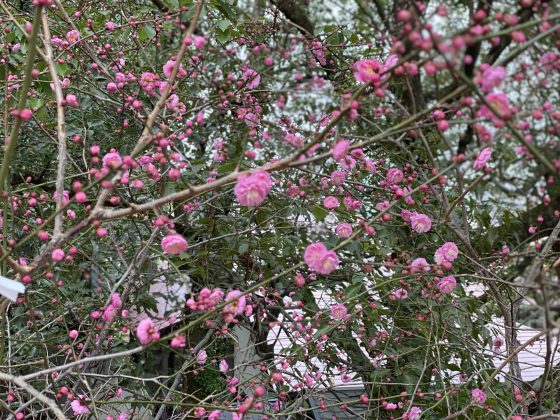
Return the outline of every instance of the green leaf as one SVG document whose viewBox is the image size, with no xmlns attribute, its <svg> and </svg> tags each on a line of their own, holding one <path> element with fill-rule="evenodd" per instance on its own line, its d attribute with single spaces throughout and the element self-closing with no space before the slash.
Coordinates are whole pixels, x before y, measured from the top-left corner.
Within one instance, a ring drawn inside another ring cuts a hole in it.
<svg viewBox="0 0 560 420">
<path fill-rule="evenodd" d="M 68 72 L 68 65 L 65 63 L 61 64 L 59 63 L 55 63 L 55 67 L 57 68 L 57 73 L 62 76 L 65 76 Z"/>
<path fill-rule="evenodd" d="M 235 21 L 236 19 L 236 14 L 235 12 L 227 1 L 221 0 L 213 0 L 210 2 L 212 6 L 219 10 L 221 14 L 231 21 Z"/>
<path fill-rule="evenodd" d="M 355 283 L 351 285 L 345 289 L 345 294 L 346 298 L 350 298 L 356 296 L 361 288 L 362 287 L 362 283 L 360 281 L 359 283 Z"/>
<path fill-rule="evenodd" d="M 238 248 L 238 252 L 241 254 L 243 254 L 247 252 L 249 245 L 250 244 L 246 241 L 242 241 L 239 246 Z"/>
<path fill-rule="evenodd" d="M 218 171 L 218 173 L 222 174 L 231 172 L 236 168 L 237 164 L 236 162 L 232 161 L 230 161 L 219 166 Z"/>
<path fill-rule="evenodd" d="M 218 20 L 217 26 L 220 30 L 225 32 L 227 29 L 231 24 L 228 20 L 220 20 L 219 22 Z"/>
<path fill-rule="evenodd" d="M 320 309 L 317 304 L 312 292 L 309 288 L 305 288 L 303 291 L 303 300 L 307 308 L 310 308 L 313 312 L 317 312 L 321 310 Z"/>
<path fill-rule="evenodd" d="M 223 31 L 219 29 L 216 32 L 216 37 L 217 41 L 221 43 L 225 43 L 230 40 L 231 37 L 230 36 L 229 30 Z"/>
<path fill-rule="evenodd" d="M 165 0 L 165 4 L 166 4 L 168 8 L 173 9 L 177 9 L 179 6 L 179 0 Z"/>
<path fill-rule="evenodd" d="M 156 33 L 155 29 L 150 25 L 144 25 L 138 32 L 138 34 L 141 40 L 146 41 L 150 40 L 155 37 Z"/>
<path fill-rule="evenodd" d="M 339 45 L 344 44 L 345 40 L 344 34 L 341 32 L 337 32 L 327 37 L 327 43 L 330 45 Z"/>
<path fill-rule="evenodd" d="M 314 206 L 310 208 L 312 213 L 318 221 L 322 221 L 328 214 L 328 210 L 321 206 Z"/>
<path fill-rule="evenodd" d="M 258 224 L 261 225 L 270 217 L 270 211 L 269 211 L 265 208 L 261 208 L 256 212 L 255 217 L 255 219 Z"/>
<path fill-rule="evenodd" d="M 157 312 L 157 302 L 156 300 L 153 296 L 145 294 L 141 299 L 140 302 L 139 302 L 141 306 L 145 309 Z"/>
</svg>

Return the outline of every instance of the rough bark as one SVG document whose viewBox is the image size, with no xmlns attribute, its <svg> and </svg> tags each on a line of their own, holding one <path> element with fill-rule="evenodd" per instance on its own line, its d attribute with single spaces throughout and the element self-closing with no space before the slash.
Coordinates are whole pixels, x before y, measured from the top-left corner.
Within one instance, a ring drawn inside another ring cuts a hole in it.
<svg viewBox="0 0 560 420">
<path fill-rule="evenodd" d="M 295 24 L 303 35 L 314 35 L 314 25 L 310 19 L 308 15 L 306 10 L 301 6 L 302 2 L 295 0 L 271 0 L 276 6 L 291 22 Z"/>
</svg>

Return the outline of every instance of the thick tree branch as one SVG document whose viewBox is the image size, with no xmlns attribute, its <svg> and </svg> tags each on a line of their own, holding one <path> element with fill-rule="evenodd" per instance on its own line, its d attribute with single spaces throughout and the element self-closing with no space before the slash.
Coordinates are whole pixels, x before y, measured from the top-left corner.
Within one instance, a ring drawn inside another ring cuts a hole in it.
<svg viewBox="0 0 560 420">
<path fill-rule="evenodd" d="M 162 0 L 151 0 L 154 5 L 160 10 L 163 12 L 166 12 L 170 10 L 168 8 Z"/>
<path fill-rule="evenodd" d="M 271 0 L 276 6 L 286 17 L 288 19 L 297 26 L 301 33 L 306 36 L 314 35 L 314 25 L 309 18 L 307 13 L 301 5 L 301 1 L 293 0 Z"/>
</svg>

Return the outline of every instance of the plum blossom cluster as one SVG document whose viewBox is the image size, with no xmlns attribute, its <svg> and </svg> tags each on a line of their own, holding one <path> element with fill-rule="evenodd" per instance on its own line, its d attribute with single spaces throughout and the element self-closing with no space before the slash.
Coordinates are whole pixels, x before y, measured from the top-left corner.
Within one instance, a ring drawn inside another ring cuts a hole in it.
<svg viewBox="0 0 560 420">
<path fill-rule="evenodd" d="M 309 245 L 304 252 L 304 260 L 311 270 L 324 275 L 328 275 L 338 268 L 339 264 L 339 259 L 335 252 L 331 250 L 328 250 L 324 243 L 320 242 L 317 242 Z"/>
<path fill-rule="evenodd" d="M 436 251 L 434 255 L 434 259 L 436 263 L 441 264 L 448 263 L 452 263 L 457 258 L 459 254 L 459 250 L 457 246 L 454 242 L 446 242 L 440 247 Z"/>
<path fill-rule="evenodd" d="M 243 315 L 250 316 L 252 313 L 252 305 L 247 304 L 247 299 L 244 293 L 238 290 L 231 290 L 226 296 L 220 288 L 216 288 L 212 290 L 205 288 L 198 293 L 196 300 L 192 297 L 187 300 L 186 304 L 189 309 L 193 311 L 200 311 L 207 312 L 212 310 L 222 303 L 225 304 L 221 312 L 222 317 L 226 324 L 228 324 L 236 322 L 236 317 Z"/>
<path fill-rule="evenodd" d="M 209 311 L 213 309 L 223 301 L 224 296 L 224 292 L 220 288 L 216 288 L 212 290 L 207 288 L 203 288 L 198 294 L 196 300 L 192 297 L 187 300 L 186 304 L 189 309 L 193 311 Z"/>
<path fill-rule="evenodd" d="M 398 62 L 398 56 L 394 55 L 390 55 L 383 64 L 374 59 L 362 60 L 357 61 L 354 65 L 354 77 L 359 82 L 367 84 L 371 84 L 376 87 L 382 84 L 382 82 L 388 78 L 390 70 L 392 70 Z"/>
<path fill-rule="evenodd" d="M 243 315 L 250 316 L 252 313 L 252 306 L 247 304 L 247 300 L 245 294 L 238 290 L 233 290 L 228 293 L 225 299 L 226 304 L 222 311 L 222 316 L 227 325 L 236 321 L 236 317 Z"/>
<path fill-rule="evenodd" d="M 105 322 L 108 323 L 112 322 L 117 316 L 119 311 L 123 305 L 121 297 L 119 293 L 113 293 L 111 296 L 111 301 L 104 311 L 102 317 Z"/>
<path fill-rule="evenodd" d="M 78 416 L 90 414 L 92 409 L 91 403 L 88 401 L 85 395 L 81 395 L 80 397 L 72 399 L 71 404 L 70 404 L 73 411 L 74 416 Z"/>
<path fill-rule="evenodd" d="M 506 68 L 499 66 L 490 66 L 487 64 L 483 64 L 480 69 L 480 73 L 475 80 L 486 95 L 478 113 L 479 116 L 489 119 L 495 127 L 503 127 L 507 120 L 511 119 L 515 111 L 510 105 L 509 100 L 506 94 L 499 91 L 495 91 L 502 83 L 506 77 Z M 489 146 L 479 152 L 473 164 L 473 169 L 478 170 L 485 169 L 487 164 L 491 157 L 493 151 Z M 477 124 L 476 130 L 480 137 L 489 138 L 489 132 L 483 125 Z"/>
<path fill-rule="evenodd" d="M 236 199 L 242 206 L 253 207 L 262 204 L 272 187 L 272 180 L 268 172 L 260 170 L 262 171 L 256 171 L 252 173 L 245 173 L 240 175 L 235 186 L 234 191 Z"/>
</svg>

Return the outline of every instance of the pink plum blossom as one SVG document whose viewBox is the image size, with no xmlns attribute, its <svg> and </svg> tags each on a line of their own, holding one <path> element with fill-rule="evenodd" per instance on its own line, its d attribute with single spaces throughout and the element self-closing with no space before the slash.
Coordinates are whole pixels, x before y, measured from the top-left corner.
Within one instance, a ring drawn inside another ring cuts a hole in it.
<svg viewBox="0 0 560 420">
<path fill-rule="evenodd" d="M 401 288 L 400 288 L 396 290 L 394 294 L 396 298 L 400 300 L 404 300 L 408 297 L 408 293 L 405 289 Z"/>
<path fill-rule="evenodd" d="M 398 408 L 398 405 L 394 403 L 389 403 L 391 402 L 384 404 L 383 408 L 388 411 L 392 411 Z"/>
<path fill-rule="evenodd" d="M 221 411 L 217 410 L 213 410 L 208 416 L 208 420 L 219 420 L 221 416 Z"/>
<path fill-rule="evenodd" d="M 170 78 L 173 69 L 176 63 L 177 62 L 173 59 L 169 59 L 163 67 L 163 72 L 165 76 L 165 77 Z M 186 71 L 181 63 L 178 70 L 176 78 L 181 79 L 187 76 L 187 71 Z"/>
<path fill-rule="evenodd" d="M 260 205 L 264 201 L 272 186 L 272 181 L 267 171 L 257 171 L 250 174 L 245 173 L 239 176 L 234 191 L 237 200 L 242 206 L 252 207 Z"/>
<path fill-rule="evenodd" d="M 109 93 L 113 93 L 117 91 L 118 87 L 114 82 L 109 82 L 106 87 L 106 88 Z"/>
<path fill-rule="evenodd" d="M 333 319 L 338 320 L 342 320 L 347 318 L 348 316 L 348 311 L 345 305 L 341 303 L 332 306 L 330 310 L 331 316 Z"/>
<path fill-rule="evenodd" d="M 559 70 L 560 70 L 560 54 L 554 51 L 550 51 L 545 53 L 540 57 L 539 61 L 545 70 L 549 71 L 554 69 Z"/>
<path fill-rule="evenodd" d="M 400 215 L 404 222 L 410 222 L 411 216 L 412 216 L 412 212 L 408 210 L 404 209 L 403 208 Z"/>
<path fill-rule="evenodd" d="M 329 196 L 324 199 L 323 204 L 326 209 L 331 210 L 336 209 L 340 204 L 339 200 L 335 197 L 333 196 Z"/>
<path fill-rule="evenodd" d="M 181 235 L 177 234 L 172 234 L 165 236 L 162 240 L 161 245 L 163 252 L 167 254 L 174 255 L 180 254 L 186 251 L 189 245 L 185 238 Z"/>
<path fill-rule="evenodd" d="M 495 88 L 499 87 L 505 78 L 506 76 L 506 69 L 501 66 L 491 66 L 485 68 L 480 77 L 476 80 L 477 82 L 485 93 L 489 93 Z"/>
<path fill-rule="evenodd" d="M 403 180 L 404 176 L 401 170 L 400 170 L 396 168 L 392 168 L 388 170 L 386 178 L 386 181 L 388 185 L 394 185 L 399 183 Z"/>
<path fill-rule="evenodd" d="M 490 105 L 494 111 L 492 111 L 486 104 L 482 105 L 478 113 L 478 115 L 489 119 L 493 121 L 495 126 L 502 126 L 504 122 L 500 121 L 510 119 L 513 113 L 510 107 L 509 100 L 506 94 L 502 92 L 497 92 L 486 95 L 485 99 Z"/>
<path fill-rule="evenodd" d="M 186 347 L 186 338 L 184 335 L 180 335 L 178 336 L 177 336 L 172 339 L 170 344 L 173 349 L 181 349 Z"/>
<path fill-rule="evenodd" d="M 339 259 L 334 251 L 329 251 L 322 242 L 318 242 L 309 245 L 306 249 L 304 255 L 304 259 L 309 268 L 314 271 L 324 275 L 327 275 L 338 268 L 339 263 Z"/>
<path fill-rule="evenodd" d="M 510 254 L 511 251 L 510 250 L 509 246 L 506 244 L 502 246 L 500 253 L 500 255 L 504 257 Z"/>
<path fill-rule="evenodd" d="M 213 309 L 217 305 L 222 301 L 224 297 L 224 293 L 220 288 L 216 288 L 212 290 L 207 288 L 203 288 L 199 293 L 196 302 L 194 298 L 189 298 L 186 303 L 189 308 L 194 311 L 204 311 Z"/>
<path fill-rule="evenodd" d="M 425 272 L 429 272 L 430 270 L 430 266 L 427 261 L 423 258 L 416 258 L 416 259 L 412 261 L 411 266 L 411 270 L 410 270 L 412 274 L 417 273 Z"/>
<path fill-rule="evenodd" d="M 344 159 L 348 153 L 350 145 L 350 142 L 347 140 L 339 140 L 335 145 L 333 149 L 332 153 L 334 160 L 338 162 Z"/>
<path fill-rule="evenodd" d="M 310 45 L 310 48 L 313 54 L 317 60 L 323 66 L 327 65 L 326 64 L 326 58 L 325 49 L 321 42 L 317 41 L 313 41 Z"/>
<path fill-rule="evenodd" d="M 119 308 L 112 304 L 110 304 L 104 309 L 102 319 L 107 323 L 109 323 L 113 321 L 117 316 Z"/>
<path fill-rule="evenodd" d="M 197 363 L 202 365 L 206 363 L 207 359 L 207 352 L 204 350 L 200 350 L 197 354 L 196 359 Z"/>
<path fill-rule="evenodd" d="M 478 388 L 476 388 L 471 390 L 471 398 L 475 404 L 484 404 L 487 398 L 486 393 Z"/>
<path fill-rule="evenodd" d="M 375 206 L 376 210 L 380 211 L 381 212 L 386 211 L 390 206 L 390 202 L 386 200 L 383 200 L 385 201 L 376 204 Z"/>
<path fill-rule="evenodd" d="M 160 85 L 159 77 L 155 74 L 150 72 L 143 72 L 138 83 L 139 83 L 143 90 L 147 92 L 152 95 L 155 94 L 155 91 Z"/>
<path fill-rule="evenodd" d="M 77 416 L 89 414 L 91 412 L 91 408 L 84 401 L 84 396 L 80 397 L 82 398 L 77 398 L 72 401 L 70 405 L 73 411 L 74 416 Z"/>
<path fill-rule="evenodd" d="M 219 364 L 219 369 L 221 373 L 227 373 L 229 369 L 229 366 L 226 360 L 222 359 Z"/>
<path fill-rule="evenodd" d="M 103 166 L 110 169 L 115 169 L 119 167 L 122 163 L 122 159 L 119 153 L 113 151 L 108 153 L 103 157 Z"/>
<path fill-rule="evenodd" d="M 363 83 L 368 84 L 372 84 L 377 85 L 381 80 L 380 73 L 382 70 L 382 65 L 376 60 L 371 59 L 369 60 L 361 60 L 357 61 L 354 65 L 354 76 L 357 81 Z"/>
<path fill-rule="evenodd" d="M 76 30 L 72 30 L 66 33 L 66 38 L 69 43 L 73 44 L 79 41 L 80 39 L 80 33 Z"/>
<path fill-rule="evenodd" d="M 431 228 L 432 223 L 430 218 L 426 215 L 415 212 L 410 217 L 411 226 L 414 231 L 418 233 L 424 233 L 428 232 Z"/>
<path fill-rule="evenodd" d="M 487 147 L 482 150 L 476 159 L 473 164 L 473 168 L 476 170 L 483 169 L 486 165 L 489 160 L 490 160 L 492 153 L 492 149 Z"/>
<path fill-rule="evenodd" d="M 441 292 L 445 294 L 449 294 L 450 293 L 455 289 L 457 284 L 456 279 L 452 276 L 447 276 L 442 278 L 438 284 L 438 287 Z"/>
<path fill-rule="evenodd" d="M 336 234 L 341 238 L 347 238 L 351 236 L 353 232 L 352 227 L 350 224 L 346 223 L 340 223 L 336 228 Z"/>
<path fill-rule="evenodd" d="M 444 262 L 453 262 L 457 257 L 459 253 L 458 247 L 455 243 L 451 242 L 445 242 L 441 247 L 436 250 L 434 259 L 436 263 L 440 264 Z"/>
<path fill-rule="evenodd" d="M 206 43 L 206 39 L 202 36 L 196 36 L 194 39 L 193 43 L 195 47 L 195 48 L 200 49 L 204 48 L 204 47 Z"/>
<path fill-rule="evenodd" d="M 120 294 L 118 293 L 113 293 L 111 296 L 111 305 L 112 305 L 118 308 L 121 308 L 123 303 L 122 304 L 122 299 Z"/>
<path fill-rule="evenodd" d="M 333 185 L 339 186 L 344 184 L 346 176 L 345 173 L 339 170 L 336 170 L 331 173 L 331 181 Z"/>
<path fill-rule="evenodd" d="M 494 352 L 498 352 L 503 344 L 504 344 L 504 339 L 500 337 L 496 337 L 493 341 L 492 344 L 494 348 Z"/>
<path fill-rule="evenodd" d="M 249 68 L 244 71 L 243 76 L 243 80 L 247 82 L 246 86 L 250 89 L 255 89 L 259 86 L 260 82 L 260 75 L 253 69 Z"/>
<path fill-rule="evenodd" d="M 207 412 L 205 408 L 201 407 L 196 407 L 194 410 L 193 415 L 194 413 L 194 417 L 199 418 L 205 417 Z"/>
<path fill-rule="evenodd" d="M 397 64 L 399 60 L 399 56 L 395 54 L 390 54 L 386 59 L 382 67 L 382 72 L 387 72 L 397 65 Z M 381 77 L 384 78 L 388 77 L 388 74 L 386 74 Z"/>
<path fill-rule="evenodd" d="M 17 116 L 22 119 L 26 121 L 28 121 L 32 119 L 33 115 L 31 110 L 27 108 L 25 108 L 21 110 Z M 14 112 L 15 114 L 15 111 Z"/>
<path fill-rule="evenodd" d="M 247 306 L 246 298 L 241 291 L 237 290 L 233 290 L 228 293 L 224 301 L 228 304 L 222 309 L 222 315 L 226 323 L 230 323 L 234 321 L 235 317 L 243 314 Z"/>
<path fill-rule="evenodd" d="M 65 256 L 65 254 L 63 250 L 61 249 L 57 249 L 53 250 L 51 257 L 53 261 L 59 262 L 63 260 Z"/>
<path fill-rule="evenodd" d="M 143 345 L 147 345 L 151 342 L 159 340 L 160 334 L 157 328 L 151 319 L 147 318 L 141 320 L 137 327 L 136 332 L 137 337 L 139 342 Z"/>
<path fill-rule="evenodd" d="M 422 409 L 418 407 L 414 406 L 404 414 L 403 419 L 404 420 L 420 420 L 422 412 Z"/>
<path fill-rule="evenodd" d="M 67 105 L 75 108 L 79 108 L 80 107 L 76 96 L 72 94 L 68 94 L 65 99 Z"/>
</svg>

